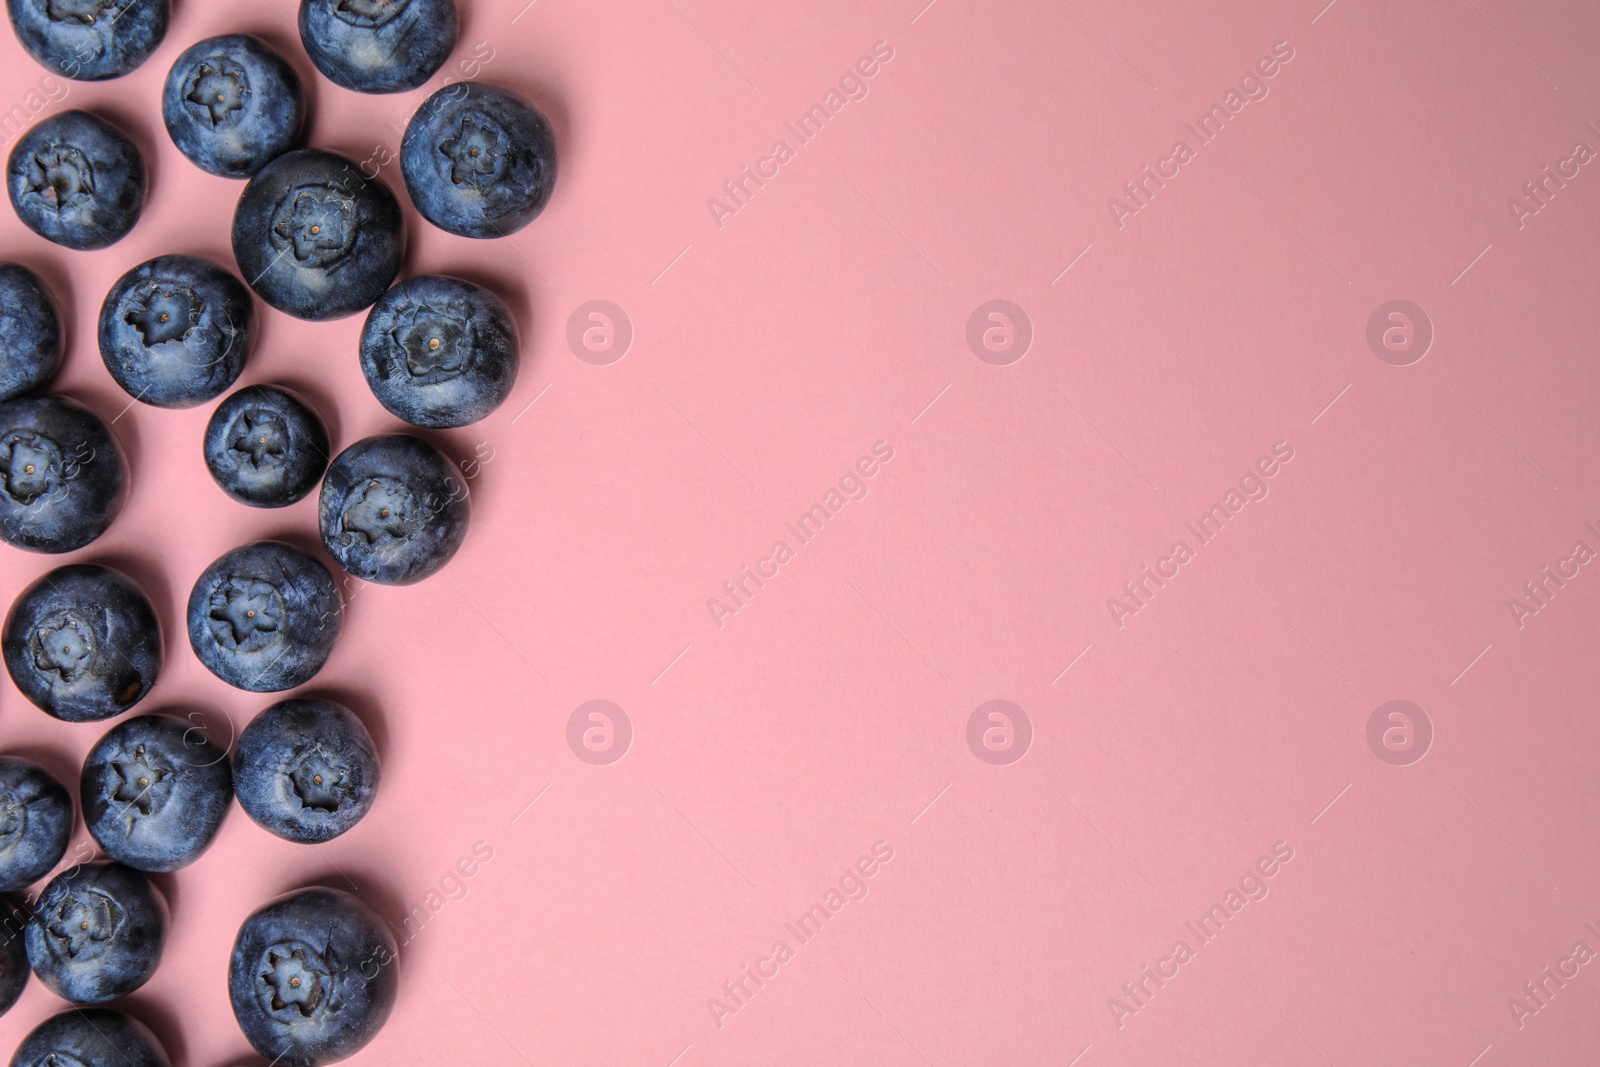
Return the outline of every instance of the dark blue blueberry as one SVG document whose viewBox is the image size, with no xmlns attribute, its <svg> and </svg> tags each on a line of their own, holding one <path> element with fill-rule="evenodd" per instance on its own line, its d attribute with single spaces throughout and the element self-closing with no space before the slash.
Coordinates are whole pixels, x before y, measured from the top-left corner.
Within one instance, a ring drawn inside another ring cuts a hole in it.
<svg viewBox="0 0 1600 1067">
<path fill-rule="evenodd" d="M 31 972 L 27 959 L 25 942 L 26 904 L 0 899 L 0 911 L 4 911 L 4 918 L 0 920 L 0 1016 L 9 1011 L 25 988 Z"/>
<path fill-rule="evenodd" d="M 147 597 L 131 579 L 117 571 L 97 564 L 72 564 L 47 572 L 19 595 L 6 616 L 0 646 L 8 672 L 23 695 L 47 713 L 66 722 L 99 721 L 123 713 L 139 702 L 156 682 L 163 661 L 159 621 Z"/>
<path fill-rule="evenodd" d="M 212 742 L 197 723 L 167 715 L 141 715 L 118 724 L 103 736 L 86 758 L 80 782 L 82 808 L 89 833 L 111 859 L 142 871 L 169 872 L 190 864 L 209 846 L 228 811 L 233 794 L 231 770 L 226 750 Z"/>
<path fill-rule="evenodd" d="M 20 43 L 39 63 L 73 80 L 95 81 L 119 77 L 139 67 L 160 43 L 169 27 L 169 0 L 6 0 L 10 19 Z"/>
<path fill-rule="evenodd" d="M 398 988 L 396 940 L 378 915 L 357 897 L 336 889 L 312 888 L 285 894 L 252 913 L 243 923 L 232 949 L 229 971 L 229 992 L 234 1014 L 247 1040 L 257 1052 L 283 1067 L 315 1067 L 354 1055 L 374 1038 L 392 1011 Z"/>
<path fill-rule="evenodd" d="M 140 1022 L 116 1010 L 94 1008 L 65 1011 L 49 1018 L 26 1037 L 11 1060 L 11 1067 L 170 1067 L 169 1060 L 154 1035 Z"/>
<path fill-rule="evenodd" d="M 409 278 L 386 291 L 369 313 L 359 341 L 362 370 L 378 401 L 395 416 L 419 427 L 442 428 L 463 426 L 482 419 L 504 401 L 514 385 L 519 365 L 518 335 L 514 319 L 503 301 L 490 290 L 460 279 L 438 275 Z"/>
<path fill-rule="evenodd" d="M 214 561 L 196 582 L 187 605 L 187 625 L 191 644 L 200 661 L 221 679 L 238 688 L 254 692 L 282 691 L 305 683 L 319 671 L 331 653 L 342 626 L 342 604 L 332 574 L 319 560 L 286 544 L 264 540 L 232 550 Z"/>
<path fill-rule="evenodd" d="M 61 365 L 64 353 L 64 335 L 55 301 L 42 280 L 33 271 L 14 263 L 0 263 L 0 400 L 8 400 L 41 388 L 53 378 Z"/>
<path fill-rule="evenodd" d="M 163 90 L 162 115 L 172 141 L 187 158 L 204 170 L 223 177 L 245 178 L 296 144 L 306 113 L 299 78 L 286 61 L 258 38 L 240 33 L 204 39 L 182 53 L 169 71 Z"/>
<path fill-rule="evenodd" d="M 39 121 L 18 140 L 8 159 L 7 190 L 16 214 L 30 229 L 51 241 L 76 251 L 105 248 L 124 237 L 140 218 L 146 191 L 146 170 L 138 150 L 122 131 L 99 117 L 80 110 L 69 110 Z"/>
<path fill-rule="evenodd" d="M 87 545 L 106 531 L 119 512 L 125 499 L 126 468 L 108 426 L 83 405 L 62 396 L 42 395 L 0 402 L 0 539 L 18 548 L 49 553 L 64 553 Z"/>
<path fill-rule="evenodd" d="M 391 93 L 413 89 L 421 85 L 442 66 L 457 42 L 458 18 L 454 0 L 301 0 L 298 22 L 300 34 L 309 57 L 323 75 L 344 88 L 371 93 Z"/>
<path fill-rule="evenodd" d="M 334 459 L 324 479 L 319 502 L 319 521 L 324 547 L 341 567 L 359 578 L 384 584 L 403 585 L 421 581 L 441 569 L 454 555 L 466 535 L 470 512 L 466 485 L 454 464 L 431 445 L 405 433 L 368 437 L 348 447 Z"/>
<path fill-rule="evenodd" d="M 346 832 L 367 813 L 376 797 L 380 774 L 376 749 L 361 720 L 341 704 L 321 699 L 289 699 L 270 706 L 251 721 L 240 735 L 233 759 L 236 790 L 241 806 L 252 819 L 275 835 L 300 843 L 321 843 Z"/>
<path fill-rule="evenodd" d="M 253 340 L 253 306 L 248 289 L 232 273 L 206 260 L 187 255 L 165 255 L 145 262 L 124 273 L 106 296 L 99 315 L 98 340 L 103 361 L 114 379 L 134 398 L 156 407 L 190 408 L 219 395 L 237 379 L 244 367 Z"/>
<path fill-rule="evenodd" d="M 300 500 L 316 485 L 327 465 L 331 445 L 326 430 L 315 412 L 290 392 L 280 387 L 256 385 L 234 392 L 217 407 L 206 427 L 203 448 L 206 465 L 217 484 L 234 499 L 255 507 L 283 507 Z"/>
<path fill-rule="evenodd" d="M 74 816 L 71 798 L 65 786 L 37 764 L 16 757 L 4 756 L 0 758 L 0 890 L 11 892 L 24 888 L 48 873 L 63 856 L 72 833 Z M 3 933 L 12 934 L 8 924 Z"/>
<path fill-rule="evenodd" d="M 373 304 L 398 274 L 404 248 L 401 212 L 392 192 L 380 181 L 363 178 L 356 164 L 340 156 L 314 149 L 299 149 L 279 156 L 252 176 L 236 208 L 232 230 L 232 248 L 242 275 L 267 304 L 302 319 L 323 320 L 346 316 Z"/>
<path fill-rule="evenodd" d="M 552 130 L 543 115 L 525 100 L 505 90 L 478 82 L 457 82 L 438 91 L 425 101 L 409 122 L 402 141 L 401 164 L 405 186 L 420 215 L 448 232 L 475 238 L 503 237 L 522 228 L 540 214 L 551 194 L 556 177 L 556 151 Z"/>
<path fill-rule="evenodd" d="M 101 862 L 75 865 L 52 879 L 41 893 L 25 930 L 26 952 L 35 975 L 56 994 L 76 1004 L 98 1004 L 125 996 L 144 985 L 161 961 L 168 921 L 168 905 L 144 874 L 119 863 Z"/>
</svg>

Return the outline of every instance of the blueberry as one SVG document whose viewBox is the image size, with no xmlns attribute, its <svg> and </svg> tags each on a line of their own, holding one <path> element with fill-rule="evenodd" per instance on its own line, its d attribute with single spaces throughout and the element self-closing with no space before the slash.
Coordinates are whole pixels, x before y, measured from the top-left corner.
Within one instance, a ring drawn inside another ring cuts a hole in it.
<svg viewBox="0 0 1600 1067">
<path fill-rule="evenodd" d="M 183 52 L 167 74 L 162 97 L 162 117 L 173 142 L 185 156 L 203 170 L 226 178 L 245 178 L 296 144 L 306 114 L 299 78 L 287 62 L 260 39 L 241 33 L 204 39 Z"/>
<path fill-rule="evenodd" d="M 283 507 L 300 500 L 317 484 L 327 466 L 330 444 L 326 430 L 317 415 L 295 395 L 280 387 L 256 385 L 234 392 L 217 407 L 206 427 L 203 448 L 206 465 L 217 484 L 233 498 L 254 507 Z"/>
<path fill-rule="evenodd" d="M 506 399 L 515 381 L 519 360 L 518 337 L 514 319 L 503 301 L 490 290 L 456 278 L 435 275 L 409 278 L 386 291 L 369 313 L 360 338 L 360 355 L 363 372 L 378 401 L 392 414 L 414 425 L 433 428 L 459 427 L 482 419 Z"/>
<path fill-rule="evenodd" d="M 14 263 L 0 263 L 0 402 L 40 389 L 58 372 L 64 355 L 64 337 L 58 310 L 52 296 L 42 280 L 33 271 Z"/>
<path fill-rule="evenodd" d="M 31 971 L 27 959 L 24 932 L 26 913 L 12 901 L 0 901 L 0 906 L 7 914 L 0 922 L 0 1016 L 11 1009 L 25 988 Z"/>
<path fill-rule="evenodd" d="M 364 725 L 350 710 L 333 701 L 317 699 L 289 699 L 270 706 L 251 721 L 240 735 L 233 759 L 236 789 L 240 804 L 252 819 L 277 836 L 300 843 L 321 843 L 346 832 L 367 813 L 376 797 L 380 774 L 376 750 Z"/>
<path fill-rule="evenodd" d="M 420 581 L 441 569 L 453 557 L 465 536 L 470 512 L 466 486 L 453 463 L 432 446 L 408 434 L 370 436 L 348 447 L 334 459 L 323 482 L 319 503 L 319 520 L 323 544 L 336 563 L 356 577 L 384 584 L 405 585 Z"/>
<path fill-rule="evenodd" d="M 61 997 L 77 1004 L 103 1003 L 132 993 L 150 979 L 161 959 L 168 922 L 167 904 L 144 874 L 119 863 L 100 862 L 73 866 L 47 883 L 26 926 L 26 951 L 33 970 L 42 982 Z"/>
<path fill-rule="evenodd" d="M 87 81 L 103 80 L 123 76 L 142 64 L 164 38 L 169 22 L 169 0 L 7 0 L 8 12 L 18 39 L 35 60 L 68 78 Z"/>
<path fill-rule="evenodd" d="M 169 872 L 190 864 L 210 845 L 229 808 L 233 794 L 231 773 L 226 750 L 212 742 L 196 723 L 168 715 L 142 715 L 120 723 L 105 734 L 87 756 L 81 775 L 80 792 L 85 822 L 92 837 L 112 860 L 146 872 Z"/>
<path fill-rule="evenodd" d="M 43 395 L 0 402 L 0 539 L 18 548 L 49 553 L 64 553 L 87 545 L 108 529 L 124 503 L 127 471 L 109 428 L 89 409 L 63 396 Z"/>
<path fill-rule="evenodd" d="M 261 541 L 235 549 L 215 560 L 198 579 L 188 601 L 187 624 L 191 645 L 201 662 L 218 677 L 238 688 L 254 692 L 282 691 L 305 683 L 321 669 L 331 652 L 342 626 L 342 606 L 334 580 L 327 567 L 310 555 L 281 542 Z"/>
<path fill-rule="evenodd" d="M 459 235 L 476 238 L 502 237 L 521 229 L 539 215 L 550 196 L 556 177 L 555 143 L 548 121 L 531 104 L 506 90 L 476 82 L 460 82 L 441 89 L 426 100 L 410 120 L 402 140 L 401 163 L 405 186 L 419 213 L 436 226 Z"/>
<path fill-rule="evenodd" d="M 456 44 L 458 21 L 454 0 L 301 0 L 298 24 L 304 47 L 319 71 L 331 81 L 345 88 L 370 93 L 392 93 L 413 89 L 425 83 L 443 64 Z"/>
<path fill-rule="evenodd" d="M 314 149 L 300 149 L 283 154 L 257 172 L 247 185 L 235 211 L 231 245 L 242 275 L 267 304 L 302 319 L 325 320 L 346 316 L 371 305 L 391 283 L 398 272 L 404 248 L 401 212 L 393 194 L 382 182 L 363 178 L 356 164 L 340 156 Z"/>
<path fill-rule="evenodd" d="M 0 756 L 0 890 L 10 892 L 22 889 L 47 874 L 63 856 L 72 833 L 74 816 L 71 798 L 65 786 L 41 766 L 18 757 Z M 12 933 L 8 926 L 3 933 Z"/>
<path fill-rule="evenodd" d="M 40 121 L 19 138 L 7 161 L 7 190 L 14 209 L 24 224 L 44 238 L 73 250 L 91 250 L 106 247 L 123 238 L 140 218 L 146 191 L 146 171 L 141 155 L 125 134 L 110 123 L 83 110 L 68 110 Z"/>
<path fill-rule="evenodd" d="M 108 1009 L 92 1008 L 65 1011 L 51 1017 L 32 1031 L 22 1042 L 11 1061 L 11 1067 L 170 1067 L 169 1060 L 154 1035 L 140 1022 L 118 1011 Z"/>
<path fill-rule="evenodd" d="M 123 713 L 139 702 L 156 682 L 163 661 L 160 625 L 150 602 L 132 579 L 110 568 L 94 564 L 70 564 L 44 574 L 20 594 L 6 616 L 0 644 L 8 672 L 23 695 L 47 713 L 68 723 L 102 720 Z"/>
<path fill-rule="evenodd" d="M 234 1014 L 247 1040 L 257 1052 L 283 1067 L 314 1067 L 350 1056 L 370 1042 L 388 1018 L 397 995 L 396 941 L 381 918 L 357 897 L 336 889 L 312 888 L 285 894 L 252 913 L 243 923 L 233 947 L 229 969 L 229 992 Z"/>
</svg>

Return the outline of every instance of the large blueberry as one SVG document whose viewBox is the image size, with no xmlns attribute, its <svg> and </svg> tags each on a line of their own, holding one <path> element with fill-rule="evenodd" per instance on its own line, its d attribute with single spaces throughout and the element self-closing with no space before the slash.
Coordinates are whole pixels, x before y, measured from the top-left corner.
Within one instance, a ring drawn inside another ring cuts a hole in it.
<svg viewBox="0 0 1600 1067">
<path fill-rule="evenodd" d="M 285 894 L 252 913 L 243 923 L 232 949 L 229 971 L 229 990 L 233 1011 L 244 1035 L 257 1052 L 283 1067 L 314 1067 L 350 1056 L 370 1042 L 385 1023 L 393 1007 L 398 988 L 396 940 L 378 915 L 357 897 L 338 889 L 312 888 Z"/>
<path fill-rule="evenodd" d="M 124 503 L 127 479 L 124 462 L 108 427 L 91 410 L 63 396 L 41 395 L 0 402 L 0 540 L 19 548 L 48 553 L 65 553 L 91 543 L 109 527 Z"/>
<path fill-rule="evenodd" d="M 470 514 L 467 487 L 454 464 L 429 444 L 408 434 L 391 434 L 364 438 L 337 455 L 324 478 L 319 501 L 319 520 L 324 547 L 341 567 L 360 578 L 384 584 L 408 585 L 434 574 L 452 558 L 465 536 Z"/>
<path fill-rule="evenodd" d="M 549 122 L 530 103 L 503 89 L 477 82 L 460 82 L 441 89 L 427 99 L 409 121 L 402 141 L 401 164 L 405 186 L 418 211 L 436 226 L 459 235 L 476 238 L 503 237 L 522 228 L 540 214 L 551 194 L 556 177 L 556 148 Z"/>
<path fill-rule="evenodd" d="M 319 671 L 331 653 L 342 626 L 342 604 L 332 574 L 319 560 L 286 544 L 264 540 L 235 549 L 214 560 L 195 583 L 187 605 L 187 624 L 191 645 L 203 665 L 234 687 L 255 692 L 281 691 L 305 683 Z"/>
<path fill-rule="evenodd" d="M 26 914 L 18 904 L 8 900 L 0 900 L 0 907 L 6 914 L 0 922 L 0 1016 L 9 1011 L 24 990 L 31 972 L 26 954 L 25 935 Z"/>
<path fill-rule="evenodd" d="M 348 89 L 372 93 L 390 93 L 413 89 L 421 85 L 442 66 L 457 42 L 458 18 L 454 0 L 301 0 L 298 24 L 304 47 L 319 71 L 334 83 Z"/>
<path fill-rule="evenodd" d="M 232 229 L 232 248 L 242 275 L 268 305 L 303 319 L 324 320 L 346 316 L 371 305 L 391 283 L 398 272 L 404 248 L 401 212 L 392 192 L 379 180 L 363 178 L 357 165 L 340 156 L 314 149 L 300 149 L 283 154 L 257 172 L 247 185 L 236 208 Z"/>
<path fill-rule="evenodd" d="M 99 862 L 75 865 L 52 879 L 41 893 L 25 932 L 26 948 L 31 967 L 42 982 L 61 997 L 78 1004 L 98 1004 L 125 996 L 144 985 L 160 963 L 168 924 L 168 904 L 143 873 L 118 863 Z"/>
<path fill-rule="evenodd" d="M 44 574 L 20 594 L 6 615 L 0 645 L 8 672 L 22 694 L 48 714 L 68 722 L 98 721 L 123 713 L 139 702 L 156 682 L 163 661 L 159 621 L 148 599 L 130 577 L 98 564 L 70 564 Z"/>
<path fill-rule="evenodd" d="M 482 419 L 504 401 L 514 385 L 520 361 L 516 323 L 503 301 L 489 289 L 452 277 L 434 275 L 409 278 L 386 291 L 369 313 L 360 338 L 360 356 L 363 372 L 378 401 L 394 415 L 414 425 L 433 428 L 459 427 Z"/>
<path fill-rule="evenodd" d="M 233 758 L 236 791 L 241 805 L 250 817 L 275 835 L 301 843 L 321 843 L 346 832 L 368 812 L 376 796 L 380 775 L 377 754 L 369 733 L 356 715 L 336 702 L 319 699 L 289 699 L 270 706 L 251 721 L 240 735 Z"/>
<path fill-rule="evenodd" d="M 154 1035 L 140 1022 L 116 1010 L 92 1008 L 65 1011 L 51 1017 L 37 1027 L 24 1039 L 10 1062 L 12 1067 L 170 1067 L 169 1060 Z"/>
<path fill-rule="evenodd" d="M 115 725 L 91 750 L 81 771 L 80 790 L 85 822 L 91 835 L 111 859 L 143 871 L 168 872 L 192 863 L 210 844 L 228 811 L 233 794 L 231 770 L 226 750 L 214 743 L 197 723 L 167 715 L 142 715 Z"/>
<path fill-rule="evenodd" d="M 288 390 L 276 386 L 254 385 L 233 393 L 220 404 L 208 422 L 202 448 L 207 467 L 217 484 L 234 499 L 255 507 L 283 507 L 300 500 L 318 483 L 328 463 L 330 443 L 325 427 L 314 411 Z"/>
<path fill-rule="evenodd" d="M 170 70 L 163 89 L 162 116 L 170 136 L 181 152 L 202 169 L 222 177 L 245 178 L 296 144 L 305 114 L 300 80 L 288 63 L 260 39 L 243 33 L 206 38 L 182 52 Z"/>
<path fill-rule="evenodd" d="M 138 67 L 160 45 L 169 25 L 169 0 L 7 0 L 8 13 L 20 43 L 39 63 L 71 79 L 91 81 L 120 77 Z"/>
<path fill-rule="evenodd" d="M 56 303 L 42 280 L 31 270 L 16 263 L 0 263 L 0 402 L 40 389 L 52 379 L 61 365 L 64 353 L 64 336 Z"/>
<path fill-rule="evenodd" d="M 134 398 L 156 407 L 189 408 L 219 395 L 235 381 L 244 368 L 253 339 L 253 306 L 248 289 L 232 273 L 206 260 L 188 255 L 165 255 L 145 262 L 124 273 L 104 298 L 99 316 L 98 339 L 102 359 L 113 378 Z"/>
<path fill-rule="evenodd" d="M 146 167 L 136 147 L 121 130 L 103 119 L 82 110 L 69 110 L 39 121 L 18 140 L 8 159 L 7 190 L 16 214 L 30 229 L 51 241 L 76 251 L 108 247 L 132 230 L 141 213 L 146 191 Z"/>
<path fill-rule="evenodd" d="M 49 872 L 64 854 L 72 833 L 74 818 L 72 801 L 66 787 L 43 768 L 32 762 L 14 756 L 0 756 L 0 891 L 12 892 L 28 886 Z"/>
</svg>

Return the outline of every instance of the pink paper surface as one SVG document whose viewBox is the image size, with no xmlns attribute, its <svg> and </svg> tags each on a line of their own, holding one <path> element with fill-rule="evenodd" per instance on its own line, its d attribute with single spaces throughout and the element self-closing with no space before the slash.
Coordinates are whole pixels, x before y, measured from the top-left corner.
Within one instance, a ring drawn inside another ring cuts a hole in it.
<svg viewBox="0 0 1600 1067">
<path fill-rule="evenodd" d="M 85 255 L 50 246 L 0 209 L 0 249 L 46 276 L 70 317 L 70 362 L 56 385 L 111 419 L 132 460 L 132 497 L 109 534 L 69 558 L 113 562 L 145 584 L 165 623 L 168 663 L 141 711 L 202 709 L 226 733 L 271 702 L 219 682 L 190 653 L 180 615 L 193 579 L 221 552 L 262 536 L 315 545 L 315 500 L 273 513 L 233 504 L 208 479 L 199 444 L 211 405 L 179 413 L 130 404 L 99 361 L 93 327 L 102 295 L 134 263 L 175 251 L 231 262 L 228 223 L 242 184 L 202 174 L 172 147 L 158 117 L 160 82 L 182 48 L 215 32 L 257 32 L 286 54 L 309 86 L 312 143 L 370 163 L 401 193 L 396 151 L 408 115 L 447 77 L 476 77 L 526 93 L 554 122 L 562 171 L 546 214 L 509 240 L 475 243 L 408 217 L 407 273 L 452 272 L 495 286 L 520 317 L 524 366 L 511 400 L 480 424 L 431 438 L 474 468 L 472 525 L 463 551 L 440 575 L 412 588 L 352 587 L 343 641 L 307 691 L 346 699 L 372 726 L 385 761 L 382 794 L 360 826 L 319 848 L 276 840 L 236 810 L 198 863 L 162 880 L 175 912 L 165 963 L 126 1008 L 153 1025 L 179 1066 L 255 1062 L 227 1007 L 226 957 L 241 919 L 269 896 L 314 881 L 355 888 L 401 931 L 401 997 L 386 1030 L 352 1062 L 371 1064 L 1398 1064 L 1445 1067 L 1591 1064 L 1600 1045 L 1600 794 L 1595 785 L 1600 576 L 1600 446 L 1597 360 L 1600 164 L 1600 22 L 1579 2 L 899 2 L 750 5 L 717 0 L 464 0 L 457 54 L 424 90 L 374 98 L 332 87 L 305 59 L 288 0 L 249 5 L 182 0 L 164 44 L 142 69 L 114 83 L 57 82 L 2 35 L 0 136 L 71 106 L 101 111 L 135 136 L 153 172 L 144 219 L 114 248 Z M 240 383 L 288 382 L 316 399 L 339 446 L 397 426 L 366 390 L 355 355 L 361 318 L 307 325 L 261 306 L 260 341 Z M 56 723 L 4 680 L 0 748 L 40 756 L 70 776 L 105 726 Z M 35 982 L 0 1023 L 0 1054 L 62 1004 Z M 65 560 L 1 550 L 0 599 Z M 1228 121 L 1208 143 L 1190 129 L 1216 105 Z M 1227 522 L 1206 540 L 1191 529 L 1215 504 Z"/>
</svg>

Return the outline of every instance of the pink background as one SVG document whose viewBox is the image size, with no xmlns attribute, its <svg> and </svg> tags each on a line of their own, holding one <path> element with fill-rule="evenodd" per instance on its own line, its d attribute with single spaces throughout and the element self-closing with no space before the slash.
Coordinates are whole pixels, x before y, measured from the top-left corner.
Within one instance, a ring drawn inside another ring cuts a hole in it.
<svg viewBox="0 0 1600 1067">
<path fill-rule="evenodd" d="M 1600 1045 L 1600 965 L 1585 966 L 1519 1027 L 1507 1001 L 1583 942 L 1600 952 L 1600 794 L 1595 785 L 1600 572 L 1588 565 L 1520 628 L 1507 602 L 1598 526 L 1600 174 L 1588 165 L 1520 228 L 1506 201 L 1583 141 L 1600 150 L 1600 20 L 1579 2 L 1238 0 L 1225 4 L 941 0 L 753 6 L 720 0 L 462 0 L 462 40 L 447 69 L 523 91 L 558 130 L 562 175 L 545 216 L 507 241 L 473 242 L 412 222 L 407 272 L 450 271 L 492 284 L 513 303 L 525 334 L 523 373 L 509 402 L 479 425 L 433 437 L 456 458 L 480 457 L 469 540 L 445 572 L 412 589 L 355 588 L 341 645 L 310 690 L 348 699 L 373 727 L 386 763 L 379 802 L 355 831 L 320 848 L 277 841 L 235 810 L 202 860 L 164 881 L 176 915 L 164 965 L 128 1007 L 156 1027 L 179 1065 L 217 1067 L 249 1057 L 226 1004 L 225 963 L 239 921 L 267 897 L 317 878 L 356 887 L 395 924 L 416 908 L 393 1020 L 356 1063 L 673 1064 L 1580 1064 Z M 180 614 L 193 578 L 219 553 L 265 535 L 315 543 L 314 499 L 277 513 L 234 505 L 207 478 L 199 443 L 208 412 L 126 408 L 92 341 L 100 298 L 133 263 L 174 251 L 231 261 L 227 228 L 241 184 L 201 174 L 172 148 L 158 119 L 159 82 L 183 47 L 214 32 L 256 31 L 288 55 L 310 87 L 312 143 L 375 163 L 397 193 L 399 131 L 428 91 L 364 98 L 315 76 L 294 33 L 289 0 L 251 6 L 182 0 L 161 50 L 123 81 L 57 86 L 39 113 L 90 106 L 128 128 L 154 175 L 144 220 L 114 249 L 82 255 L 45 244 L 0 210 L 0 248 L 46 275 L 70 313 L 70 364 L 57 385 L 112 418 L 132 460 L 133 496 L 109 534 L 70 558 L 115 561 L 143 581 L 167 624 L 168 664 L 142 711 L 203 709 L 224 734 L 269 703 L 210 677 L 188 650 Z M 361 317 L 309 325 L 262 308 L 260 343 L 241 381 L 297 384 L 323 407 L 338 446 L 396 425 L 366 391 L 354 353 Z M 1107 204 L 1281 40 L 1294 51 L 1267 88 L 1120 230 Z M 104 727 L 50 721 L 3 682 L 0 742 L 71 773 Z M 1392 367 L 1367 347 L 1368 315 L 1394 298 L 1425 308 L 1436 337 L 1420 363 Z M 1426 759 L 1393 767 L 1367 747 L 1367 719 L 1391 698 L 1419 704 L 1435 731 Z M 568 748 L 568 716 L 594 698 L 624 708 L 635 735 L 624 759 L 596 767 Z M 635 336 L 621 361 L 596 367 L 568 348 L 568 317 L 596 298 L 625 308 Z M 1022 359 L 997 367 L 967 347 L 968 316 L 993 298 L 1020 305 L 1034 333 Z M 965 742 L 973 709 L 998 698 L 1022 707 L 1034 732 L 1023 760 L 982 762 Z M 1216 541 L 1202 546 L 1184 529 L 1282 441 L 1294 452 Z M 808 944 L 784 930 L 880 840 L 894 855 Z M 784 530 L 882 440 L 894 454 L 809 545 Z M 808 145 L 785 130 L 880 41 L 893 55 Z M 1294 854 L 1208 945 L 1186 930 L 1281 841 Z M 1182 538 L 1196 554 L 1120 629 L 1106 603 Z M 722 225 L 706 202 L 782 138 L 793 156 Z M 719 627 L 706 603 L 782 539 L 794 555 Z M 707 1003 L 782 939 L 795 951 L 737 1013 L 716 1015 Z M 1120 988 L 1183 939 L 1195 955 L 1139 1008 Z M 24 103 L 44 73 L 4 34 L 0 105 Z M 35 982 L 0 1024 L 0 1054 L 60 1004 Z M 0 551 L 0 600 L 64 559 Z M 447 876 L 479 841 L 494 854 L 469 880 Z"/>
</svg>

